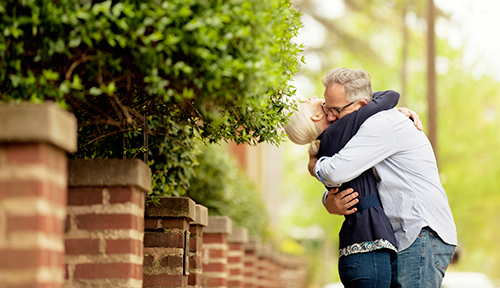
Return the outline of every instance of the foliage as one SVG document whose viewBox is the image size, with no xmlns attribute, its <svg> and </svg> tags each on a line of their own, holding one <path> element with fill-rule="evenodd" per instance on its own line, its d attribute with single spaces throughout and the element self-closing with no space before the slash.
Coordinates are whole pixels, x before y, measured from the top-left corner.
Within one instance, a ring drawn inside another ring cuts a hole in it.
<svg viewBox="0 0 500 288">
<path fill-rule="evenodd" d="M 195 167 L 196 178 L 191 181 L 191 188 L 188 192 L 187 196 L 191 198 L 197 203 L 202 205 L 208 208 L 211 215 L 222 215 L 229 216 L 233 222 L 233 226 L 240 226 L 248 228 L 250 234 L 265 238 L 268 233 L 269 218 L 266 206 L 263 201 L 259 191 L 236 164 L 233 158 L 228 155 L 227 151 L 224 147 L 217 145 L 212 145 L 208 146 L 203 146 L 198 157 L 199 162 L 199 166 Z"/>
<path fill-rule="evenodd" d="M 281 136 L 279 129 L 287 118 L 281 112 L 287 106 L 286 101 L 294 92 L 288 82 L 298 70 L 300 47 L 290 41 L 300 25 L 299 13 L 290 8 L 290 0 L 126 0 L 122 1 L 80 0 L 0 0 L 0 101 L 14 101 L 27 100 L 34 102 L 50 99 L 74 113 L 78 118 L 79 149 L 74 158 L 134 158 L 147 149 L 153 174 L 154 195 L 179 195 L 187 191 L 196 163 L 197 143 L 192 140 L 197 137 L 205 143 L 214 143 L 224 139 L 231 139 L 237 142 L 254 144 L 262 142 L 279 143 Z M 149 121 L 149 147 L 142 147 L 143 123 Z"/>
</svg>

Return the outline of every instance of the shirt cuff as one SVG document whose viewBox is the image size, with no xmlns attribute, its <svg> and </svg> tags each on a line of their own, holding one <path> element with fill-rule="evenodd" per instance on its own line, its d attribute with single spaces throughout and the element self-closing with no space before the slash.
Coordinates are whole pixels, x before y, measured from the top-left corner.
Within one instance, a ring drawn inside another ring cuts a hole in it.
<svg viewBox="0 0 500 288">
<path fill-rule="evenodd" d="M 334 188 L 340 187 L 343 183 L 334 183 L 326 178 L 327 177 L 323 177 L 329 174 L 322 172 L 327 168 L 322 168 L 321 166 L 322 162 L 329 160 L 332 157 L 328 157 L 324 156 L 317 161 L 313 170 L 313 171 L 317 178 L 321 183 L 327 187 Z"/>
<path fill-rule="evenodd" d="M 322 199 L 323 206 L 325 206 L 326 199 L 328 195 L 329 190 L 325 190 L 323 194 Z"/>
<path fill-rule="evenodd" d="M 313 170 L 314 173 L 320 182 L 324 185 L 326 185 L 326 179 L 325 179 L 322 177 L 321 168 L 320 166 L 323 161 L 327 159 L 327 157 L 323 156 L 317 161 Z"/>
</svg>

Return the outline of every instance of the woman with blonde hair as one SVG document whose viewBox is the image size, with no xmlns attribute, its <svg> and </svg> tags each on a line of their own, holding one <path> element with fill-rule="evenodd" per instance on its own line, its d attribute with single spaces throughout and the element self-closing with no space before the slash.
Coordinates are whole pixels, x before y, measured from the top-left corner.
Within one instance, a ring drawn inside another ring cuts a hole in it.
<svg viewBox="0 0 500 288">
<path fill-rule="evenodd" d="M 359 194 L 359 201 L 356 205 L 357 212 L 346 216 L 339 234 L 339 272 L 341 280 L 345 287 L 390 287 L 392 270 L 390 265 L 397 255 L 397 245 L 390 221 L 385 214 L 378 197 L 377 182 L 373 170 L 369 169 L 356 178 L 342 185 L 338 191 L 342 191 L 351 188 Z M 299 145 L 305 145 L 310 144 L 309 151 L 310 155 L 318 157 L 331 156 L 340 151 L 355 134 L 366 119 L 378 112 L 394 108 L 399 99 L 399 93 L 392 90 L 374 93 L 372 101 L 361 100 L 353 101 L 350 105 L 361 105 L 359 109 L 344 116 L 333 123 L 328 123 L 327 114 L 332 108 L 325 108 L 323 100 L 314 96 L 304 102 L 297 103 L 297 109 L 289 118 L 289 124 L 285 125 L 285 131 L 292 142 Z M 400 108 L 402 113 L 417 116 L 415 123 L 417 127 L 418 115 L 405 108 Z M 336 109 L 338 114 L 344 108 Z M 329 190 L 333 187 L 325 187 Z"/>
</svg>

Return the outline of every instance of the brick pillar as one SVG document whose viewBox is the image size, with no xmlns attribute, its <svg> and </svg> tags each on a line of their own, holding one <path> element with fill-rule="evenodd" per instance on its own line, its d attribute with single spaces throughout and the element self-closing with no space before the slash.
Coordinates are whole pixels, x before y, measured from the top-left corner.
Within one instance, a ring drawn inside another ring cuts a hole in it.
<svg viewBox="0 0 500 288">
<path fill-rule="evenodd" d="M 258 283 L 258 273 L 257 275 L 258 269 L 258 257 L 257 252 L 260 248 L 261 244 L 261 238 L 253 236 L 255 237 L 250 237 L 248 242 L 244 246 L 245 253 L 244 262 L 244 273 L 243 271 L 244 279 L 244 286 L 242 287 L 249 288 L 256 288 Z"/>
<path fill-rule="evenodd" d="M 203 227 L 206 227 L 208 224 L 208 209 L 201 205 L 196 205 L 196 216 L 195 220 L 190 223 L 190 257 L 189 266 L 188 287 L 195 288 L 202 288 L 202 260 L 203 252 L 202 254 L 203 234 Z"/>
<path fill-rule="evenodd" d="M 66 287 L 142 287 L 142 275 L 144 220 L 144 206 L 145 192 L 151 191 L 151 170 L 142 160 L 114 160 L 71 160 L 69 164 L 67 229 L 65 234 L 66 254 L 65 260 L 67 265 Z"/>
<path fill-rule="evenodd" d="M 77 129 L 75 117 L 52 103 L 48 102 L 42 105 L 27 104 L 15 105 L 0 105 L 0 287 L 62 287 L 64 280 L 64 221 L 66 213 L 67 173 L 67 163 L 66 152 L 76 152 Z"/>
<path fill-rule="evenodd" d="M 154 197 L 159 199 L 159 205 L 151 203 L 146 207 L 145 220 L 144 251 L 144 280 L 143 287 L 187 287 L 188 283 L 189 267 L 189 238 L 190 222 L 196 219 L 196 209 L 194 201 L 186 197 Z"/>
<path fill-rule="evenodd" d="M 228 288 L 240 288 L 244 287 L 243 277 L 244 261 L 245 253 L 244 246 L 248 241 L 248 232 L 247 228 L 241 227 L 233 227 L 232 232 L 228 237 L 228 262 L 227 266 L 228 276 Z"/>
<path fill-rule="evenodd" d="M 272 252 L 271 244 L 267 243 L 263 243 L 257 251 L 258 260 L 257 263 L 257 288 L 270 288 L 270 281 L 271 273 L 270 269 L 271 265 L 270 256 Z"/>
<path fill-rule="evenodd" d="M 227 252 L 228 248 L 227 241 L 227 236 L 232 233 L 232 220 L 226 216 L 209 216 L 208 226 L 204 228 L 203 245 L 203 274 L 202 279 L 203 287 L 210 287 L 227 288 Z"/>
</svg>

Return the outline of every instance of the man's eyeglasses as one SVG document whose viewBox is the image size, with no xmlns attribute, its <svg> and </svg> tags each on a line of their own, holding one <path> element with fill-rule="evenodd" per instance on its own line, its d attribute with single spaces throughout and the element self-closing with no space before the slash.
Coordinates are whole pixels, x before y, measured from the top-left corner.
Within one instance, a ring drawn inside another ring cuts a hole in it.
<svg viewBox="0 0 500 288">
<path fill-rule="evenodd" d="M 332 113 L 333 116 L 338 117 L 340 116 L 340 112 L 349 106 L 357 102 L 358 101 L 353 101 L 355 102 L 352 102 L 343 107 L 339 108 L 331 108 L 327 107 L 325 102 L 322 103 L 321 106 L 324 112 L 328 115 L 329 112 Z"/>
</svg>

